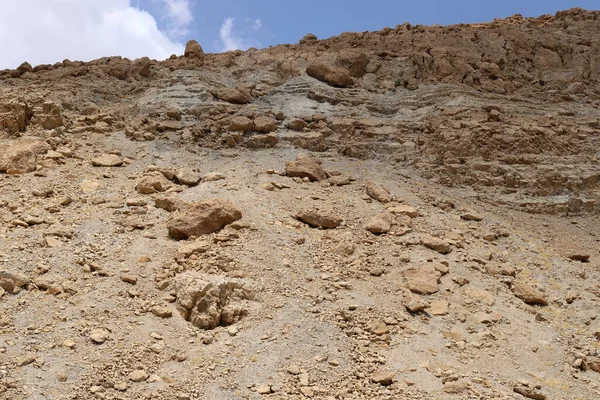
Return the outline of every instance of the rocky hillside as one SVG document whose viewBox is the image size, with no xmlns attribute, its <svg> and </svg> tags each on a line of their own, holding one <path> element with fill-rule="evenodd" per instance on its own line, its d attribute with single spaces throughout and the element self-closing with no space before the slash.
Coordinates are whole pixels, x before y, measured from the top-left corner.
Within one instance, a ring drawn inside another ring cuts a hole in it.
<svg viewBox="0 0 600 400">
<path fill-rule="evenodd" d="M 0 71 L 0 399 L 453 399 L 594 399 L 600 396 L 599 248 L 600 160 L 600 12 L 574 9 L 536 18 L 512 17 L 480 25 L 425 26 L 405 24 L 375 32 L 349 33 L 323 40 L 307 34 L 298 44 L 207 55 L 196 41 L 189 41 L 184 55 L 163 61 L 110 57 L 89 62 L 69 61 Z"/>
</svg>

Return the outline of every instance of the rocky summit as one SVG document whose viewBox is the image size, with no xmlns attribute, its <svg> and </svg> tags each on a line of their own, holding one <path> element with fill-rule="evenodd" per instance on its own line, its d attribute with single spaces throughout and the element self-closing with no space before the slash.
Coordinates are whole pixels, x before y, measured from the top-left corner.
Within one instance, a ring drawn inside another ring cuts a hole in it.
<svg viewBox="0 0 600 400">
<path fill-rule="evenodd" d="M 163 61 L 109 57 L 87 62 L 67 61 L 0 71 L 0 399 L 159 400 L 242 399 L 319 399 L 323 400 L 462 399 L 495 400 L 600 399 L 600 12 L 574 9 L 536 18 L 514 16 L 482 24 L 444 26 L 400 25 L 374 32 L 348 33 L 322 40 L 311 34 L 294 44 L 216 54 L 205 53 L 200 43 L 190 41 L 184 53 Z"/>
</svg>

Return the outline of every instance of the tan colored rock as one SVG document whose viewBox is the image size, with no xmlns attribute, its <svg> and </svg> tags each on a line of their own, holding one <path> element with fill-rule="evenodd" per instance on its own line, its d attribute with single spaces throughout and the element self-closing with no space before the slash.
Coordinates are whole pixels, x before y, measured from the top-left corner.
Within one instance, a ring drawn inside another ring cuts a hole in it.
<svg viewBox="0 0 600 400">
<path fill-rule="evenodd" d="M 343 221 L 343 219 L 328 212 L 323 211 L 319 210 L 306 210 L 300 212 L 295 215 L 295 218 L 313 227 L 316 227 L 324 229 L 334 229 L 338 227 Z"/>
<path fill-rule="evenodd" d="M 534 287 L 528 284 L 521 282 L 513 282 L 511 289 L 515 295 L 517 297 L 527 304 L 534 305 L 542 305 L 544 306 L 548 304 L 545 295 L 541 291 Z"/>
<path fill-rule="evenodd" d="M 461 219 L 468 221 L 481 221 L 484 219 L 483 215 L 471 210 L 467 210 L 461 214 Z"/>
<path fill-rule="evenodd" d="M 149 374 L 144 370 L 139 369 L 131 372 L 128 376 L 129 379 L 134 382 L 141 382 L 145 381 L 149 378 Z"/>
<path fill-rule="evenodd" d="M 379 369 L 372 374 L 371 373 L 370 379 L 372 382 L 377 383 L 384 386 L 388 386 L 392 384 L 393 384 L 395 375 L 394 373 L 388 370 L 383 369 Z"/>
<path fill-rule="evenodd" d="M 110 338 L 110 332 L 107 330 L 103 328 L 96 328 L 98 329 L 94 329 L 90 332 L 89 336 L 92 342 L 97 344 L 101 344 L 103 343 Z"/>
<path fill-rule="evenodd" d="M 197 185 L 200 181 L 202 177 L 196 172 L 195 172 L 189 168 L 183 168 L 176 172 L 175 178 L 178 183 L 188 186 L 193 186 Z"/>
<path fill-rule="evenodd" d="M 428 248 L 436 251 L 442 254 L 449 254 L 452 250 L 452 246 L 446 241 L 442 239 L 434 237 L 430 235 L 422 235 L 420 241 L 422 245 Z"/>
<path fill-rule="evenodd" d="M 31 281 L 26 277 L 17 273 L 12 273 L 4 271 L 0 271 L 0 287 L 9 293 L 18 293 L 19 289 L 27 285 Z"/>
<path fill-rule="evenodd" d="M 326 83 L 332 86 L 344 88 L 354 85 L 354 81 L 351 76 L 348 70 L 344 68 L 338 67 L 322 62 L 317 61 L 309 65 L 306 70 L 308 75 L 318 80 Z"/>
<path fill-rule="evenodd" d="M 195 40 L 189 40 L 186 44 L 184 55 L 185 58 L 191 59 L 195 61 L 203 61 L 205 57 L 205 54 L 201 45 Z"/>
<path fill-rule="evenodd" d="M 441 276 L 440 272 L 436 270 L 434 266 L 430 264 L 424 264 L 418 267 L 411 268 L 403 272 L 403 275 L 407 281 L 409 290 L 414 293 L 421 294 L 432 294 L 439 291 L 439 281 Z"/>
<path fill-rule="evenodd" d="M 366 228 L 368 231 L 374 234 L 382 234 L 387 233 L 391 230 L 392 222 L 393 224 L 393 219 L 392 215 L 386 212 L 382 212 L 384 213 L 380 213 L 374 217 L 367 223 Z"/>
<path fill-rule="evenodd" d="M 213 329 L 219 326 L 228 326 L 237 322 L 248 313 L 246 301 L 251 297 L 251 292 L 246 282 L 241 280 L 186 272 L 178 276 L 175 281 L 175 288 L 177 295 L 177 308 L 185 320 L 189 321 L 195 326 L 201 329 Z"/>
<path fill-rule="evenodd" d="M 295 161 L 290 161 L 286 163 L 286 174 L 291 177 L 308 178 L 312 181 L 321 181 L 327 179 L 327 174 L 323 168 L 319 159 L 313 157 L 300 154 Z"/>
<path fill-rule="evenodd" d="M 585 262 L 589 261 L 591 255 L 590 252 L 585 250 L 578 244 L 572 241 L 566 240 L 561 240 L 555 244 L 555 248 L 564 256 L 572 260 L 577 261 Z"/>
<path fill-rule="evenodd" d="M 163 318 L 168 318 L 172 316 L 172 310 L 167 306 L 155 305 L 157 306 L 152 307 L 151 310 L 152 314 L 153 314 L 158 317 Z"/>
<path fill-rule="evenodd" d="M 183 209 L 191 205 L 191 203 L 185 201 L 175 197 L 160 197 L 155 199 L 155 207 L 166 210 L 167 212 L 172 212 Z"/>
<path fill-rule="evenodd" d="M 43 155 L 53 149 L 46 142 L 36 137 L 23 137 L 14 141 L 0 142 L 0 172 L 6 172 L 12 174 L 21 174 L 35 171 L 37 167 L 37 160 L 39 155 Z"/>
<path fill-rule="evenodd" d="M 202 181 L 205 182 L 213 182 L 225 179 L 226 178 L 225 174 L 218 172 L 211 172 L 206 174 L 202 177 Z"/>
<path fill-rule="evenodd" d="M 411 312 L 414 313 L 418 312 L 423 311 L 431 306 L 428 301 L 422 297 L 414 295 L 408 292 L 405 296 L 403 303 L 406 309 Z"/>
<path fill-rule="evenodd" d="M 388 190 L 383 186 L 371 181 L 368 181 L 365 186 L 367 195 L 381 203 L 388 203 L 392 201 L 392 197 Z"/>
<path fill-rule="evenodd" d="M 167 190 L 173 186 L 173 185 L 161 172 L 157 171 L 152 171 L 145 174 L 138 182 L 136 186 L 137 191 L 142 194 L 151 194 L 156 193 L 163 192 Z"/>
<path fill-rule="evenodd" d="M 212 199 L 203 201 L 196 203 L 192 203 L 184 209 L 176 211 L 171 216 L 167 222 L 167 226 L 170 237 L 177 240 L 186 239 L 192 236 L 198 236 L 215 232 L 227 225 L 242 218 L 242 213 L 231 202 L 221 199 Z"/>
<path fill-rule="evenodd" d="M 254 119 L 254 130 L 258 132 L 265 133 L 269 133 L 275 131 L 277 128 L 276 121 L 273 119 L 269 117 L 265 116 L 259 116 Z"/>
<path fill-rule="evenodd" d="M 442 301 L 433 301 L 430 303 L 429 312 L 431 315 L 440 316 L 448 315 L 449 313 L 449 303 L 446 301 L 440 300 Z"/>
<path fill-rule="evenodd" d="M 91 164 L 96 167 L 117 167 L 123 165 L 124 160 L 121 156 L 114 154 L 107 154 L 105 153 L 93 158 L 91 161 Z"/>
<path fill-rule="evenodd" d="M 399 204 L 389 207 L 386 206 L 387 211 L 393 214 L 400 215 L 405 215 L 411 218 L 415 218 L 419 216 L 419 211 L 415 208 L 414 207 L 403 204 Z"/>
<path fill-rule="evenodd" d="M 193 254 L 204 253 L 210 249 L 210 243 L 204 240 L 195 241 L 190 243 L 185 243 L 177 250 L 178 254 L 188 257 Z"/>
</svg>

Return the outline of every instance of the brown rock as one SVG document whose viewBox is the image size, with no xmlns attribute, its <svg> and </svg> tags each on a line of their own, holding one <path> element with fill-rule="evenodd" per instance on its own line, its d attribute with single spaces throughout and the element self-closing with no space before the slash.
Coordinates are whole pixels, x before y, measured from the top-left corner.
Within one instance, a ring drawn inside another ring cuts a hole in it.
<svg viewBox="0 0 600 400">
<path fill-rule="evenodd" d="M 186 239 L 192 236 L 198 236 L 215 232 L 227 225 L 242 218 L 242 213 L 231 202 L 221 199 L 204 200 L 197 203 L 193 203 L 181 210 L 179 210 L 172 214 L 167 223 L 169 234 L 172 238 L 177 240 Z"/>
<path fill-rule="evenodd" d="M 350 75 L 356 77 L 360 77 L 365 73 L 365 69 L 369 62 L 369 58 L 366 53 L 355 50 L 350 49 L 348 50 L 343 50 L 338 53 L 337 60 L 336 64 L 340 67 L 344 68 L 349 71 Z"/>
<path fill-rule="evenodd" d="M 545 400 L 548 398 L 544 394 L 532 388 L 527 387 L 523 386 L 518 386 L 513 389 L 515 393 L 517 393 L 523 396 L 524 397 L 534 400 Z"/>
<path fill-rule="evenodd" d="M 367 195 L 381 203 L 388 203 L 392 201 L 392 197 L 388 190 L 383 186 L 370 181 L 365 184 Z"/>
<path fill-rule="evenodd" d="M 528 284 L 521 282 L 513 282 L 511 289 L 515 295 L 517 297 L 527 304 L 534 305 L 548 305 L 547 301 L 544 295 L 541 291 L 534 287 Z"/>
<path fill-rule="evenodd" d="M 309 76 L 335 87 L 340 87 L 345 88 L 353 85 L 354 82 L 348 70 L 322 62 L 314 62 L 309 65 L 306 71 Z"/>
<path fill-rule="evenodd" d="M 461 219 L 469 221 L 479 221 L 483 220 L 484 216 L 474 211 L 468 210 L 461 215 Z"/>
<path fill-rule="evenodd" d="M 423 235 L 421 238 L 421 244 L 426 247 L 436 251 L 442 254 L 449 254 L 452 250 L 452 246 L 445 240 L 428 235 Z"/>
<path fill-rule="evenodd" d="M 311 226 L 326 229 L 333 229 L 339 226 L 343 222 L 342 218 L 335 216 L 329 213 L 317 210 L 308 210 L 306 211 L 302 211 L 295 215 L 295 218 Z"/>
<path fill-rule="evenodd" d="M 419 211 L 415 208 L 414 207 L 403 204 L 399 204 L 391 207 L 386 206 L 387 211 L 393 214 L 400 215 L 405 215 L 411 218 L 415 218 L 419 216 Z"/>
<path fill-rule="evenodd" d="M 309 33 L 305 35 L 299 42 L 300 45 L 308 45 L 316 43 L 318 40 L 317 36 L 311 33 Z"/>
<path fill-rule="evenodd" d="M 236 116 L 231 119 L 231 122 L 229 128 L 230 131 L 239 132 L 249 132 L 254 129 L 254 125 L 252 121 L 248 118 L 243 116 Z"/>
<path fill-rule="evenodd" d="M 391 230 L 392 222 L 393 224 L 393 219 L 392 215 L 386 212 L 383 212 L 374 217 L 367 223 L 366 228 L 370 232 L 374 234 L 380 234 L 387 233 Z"/>
<path fill-rule="evenodd" d="M 203 61 L 205 56 L 202 46 L 195 40 L 191 40 L 186 43 L 185 53 L 184 51 L 184 57 L 197 61 Z"/>
<path fill-rule="evenodd" d="M 287 127 L 295 131 L 301 131 L 305 129 L 308 125 L 304 120 L 300 119 L 294 119 L 286 124 Z"/>
<path fill-rule="evenodd" d="M 321 161 L 313 157 L 300 154 L 295 161 L 290 161 L 286 163 L 286 174 L 291 177 L 308 178 L 312 181 L 321 181 L 327 179 L 327 174 L 321 165 Z"/>
<path fill-rule="evenodd" d="M 269 117 L 265 116 L 259 116 L 254 119 L 254 130 L 258 132 L 265 133 L 269 133 L 275 131 L 277 128 L 276 121 L 273 119 Z"/>
<path fill-rule="evenodd" d="M 405 297 L 403 303 L 406 309 L 411 312 L 414 313 L 422 311 L 426 309 L 430 306 L 429 302 L 423 298 L 419 296 L 413 295 L 409 293 Z"/>
<path fill-rule="evenodd" d="M 7 293 L 15 293 L 22 287 L 26 286 L 30 281 L 28 278 L 19 274 L 6 272 L 4 271 L 0 271 L 0 288 L 4 289 Z"/>
<path fill-rule="evenodd" d="M 172 311 L 169 307 L 157 305 L 151 308 L 151 312 L 156 316 L 162 318 L 168 318 L 172 316 Z"/>
<path fill-rule="evenodd" d="M 246 104 L 252 102 L 252 97 L 247 91 L 243 91 L 237 88 L 226 88 L 217 91 L 217 97 L 222 100 L 234 104 Z"/>
<path fill-rule="evenodd" d="M 468 382 L 460 381 L 451 381 L 453 382 L 448 382 L 444 384 L 443 389 L 444 392 L 450 394 L 461 394 L 469 390 L 469 386 Z"/>
<path fill-rule="evenodd" d="M 555 245 L 558 251 L 564 256 L 572 260 L 577 261 L 585 262 L 589 261 L 590 257 L 590 253 L 582 248 L 581 246 L 574 242 L 566 240 L 562 240 Z"/>
<path fill-rule="evenodd" d="M 409 290 L 414 293 L 421 294 L 432 294 L 438 292 L 439 289 L 438 284 L 441 276 L 440 272 L 436 270 L 434 266 L 429 264 L 425 264 L 416 268 L 411 268 L 403 272 L 403 275 L 407 281 Z"/>
</svg>

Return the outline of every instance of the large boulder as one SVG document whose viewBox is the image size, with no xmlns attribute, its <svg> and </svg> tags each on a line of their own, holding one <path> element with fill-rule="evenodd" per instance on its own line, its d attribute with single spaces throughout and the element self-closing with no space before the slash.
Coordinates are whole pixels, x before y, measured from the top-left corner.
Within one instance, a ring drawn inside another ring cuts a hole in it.
<svg viewBox="0 0 600 400">
<path fill-rule="evenodd" d="M 307 67 L 306 71 L 308 75 L 318 80 L 326 83 L 332 86 L 345 88 L 353 85 L 354 83 L 353 79 L 348 70 L 344 68 L 338 67 L 322 62 L 314 62 Z"/>
<path fill-rule="evenodd" d="M 63 119 L 60 108 L 57 104 L 51 101 L 47 101 L 33 108 L 33 116 L 32 114 L 31 124 L 39 125 L 46 129 L 53 129 L 58 127 L 63 126 Z"/>
<path fill-rule="evenodd" d="M 336 65 L 349 71 L 350 75 L 357 77 L 362 76 L 365 72 L 366 67 L 369 62 L 369 58 L 366 53 L 355 50 L 343 50 L 338 53 Z"/>
<path fill-rule="evenodd" d="M 321 161 L 314 157 L 308 156 L 300 153 L 297 157 L 296 161 L 290 161 L 286 163 L 286 174 L 291 177 L 307 178 L 312 181 L 321 181 L 327 179 L 327 174 L 321 165 Z"/>
<path fill-rule="evenodd" d="M 2 144 L 0 142 L 0 172 L 4 172 L 14 174 L 32 172 L 36 170 L 37 162 L 37 156 L 44 154 L 48 151 L 52 150 L 51 146 L 44 141 L 36 137 L 23 137 L 15 141 Z"/>
<path fill-rule="evenodd" d="M 186 43 L 185 53 L 184 51 L 184 57 L 196 61 L 204 61 L 205 54 L 201 45 L 195 40 L 191 40 Z"/>
<path fill-rule="evenodd" d="M 221 199 L 212 199 L 203 201 L 196 203 L 192 203 L 188 206 L 172 214 L 167 223 L 169 234 L 173 239 L 180 240 L 187 239 L 191 236 L 198 236 L 215 232 L 232 223 L 242 218 L 242 213 L 231 202 Z"/>
</svg>

